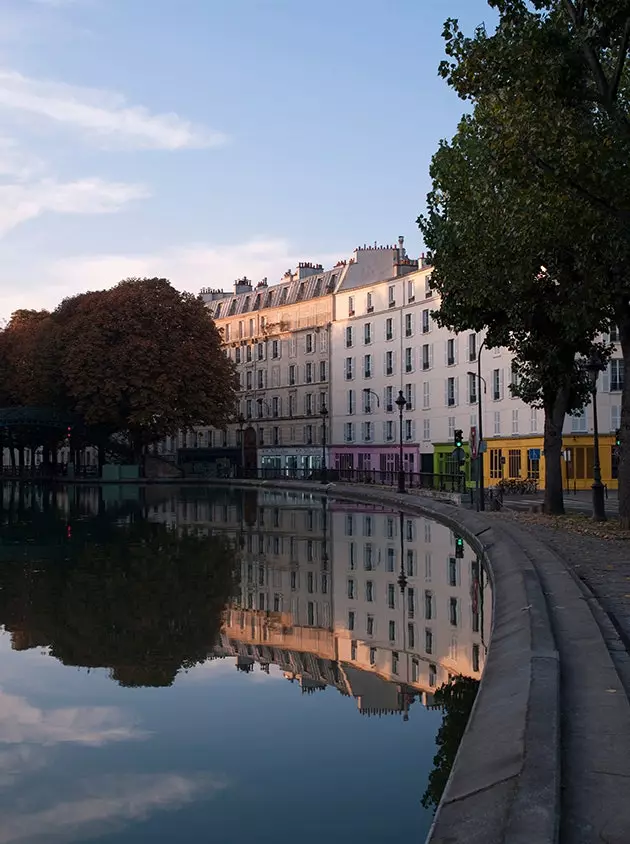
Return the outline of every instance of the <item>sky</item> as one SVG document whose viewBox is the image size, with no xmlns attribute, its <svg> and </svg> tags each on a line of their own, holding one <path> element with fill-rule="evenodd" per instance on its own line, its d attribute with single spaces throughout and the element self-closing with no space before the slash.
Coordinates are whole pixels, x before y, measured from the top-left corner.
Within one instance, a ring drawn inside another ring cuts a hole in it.
<svg viewBox="0 0 630 844">
<path fill-rule="evenodd" d="M 430 187 L 429 164 L 441 138 L 451 138 L 465 106 L 436 74 L 443 55 L 442 27 L 446 17 L 457 17 L 467 33 L 484 20 L 490 27 L 495 17 L 483 0 L 197 0 L 0 0 L 0 322 L 18 308 L 54 308 L 64 297 L 90 289 L 102 289 L 130 276 L 167 276 L 178 289 L 197 293 L 202 286 L 229 288 L 237 277 L 275 281 L 299 261 L 318 261 L 329 267 L 364 243 L 391 243 L 404 234 L 409 254 L 418 255 L 423 248 L 416 222 Z"/>
</svg>

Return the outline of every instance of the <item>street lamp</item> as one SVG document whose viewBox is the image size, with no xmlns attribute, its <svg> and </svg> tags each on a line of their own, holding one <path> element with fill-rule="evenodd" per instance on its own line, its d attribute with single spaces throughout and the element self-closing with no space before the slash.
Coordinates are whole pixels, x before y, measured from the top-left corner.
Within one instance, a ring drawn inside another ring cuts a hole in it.
<svg viewBox="0 0 630 844">
<path fill-rule="evenodd" d="M 477 510 L 485 510 L 484 489 L 483 454 L 481 447 L 483 440 L 483 415 L 481 388 L 482 384 L 484 395 L 487 391 L 487 383 L 485 378 L 480 375 L 480 372 L 475 373 L 469 370 L 467 374 L 473 378 L 477 379 L 478 428 L 477 447 Z M 478 364 L 480 370 L 480 358 Z"/>
<path fill-rule="evenodd" d="M 239 428 L 241 459 L 241 477 L 244 477 L 245 463 L 244 456 L 245 452 L 244 445 L 244 429 L 245 419 L 243 415 L 239 414 L 237 418 Z"/>
<path fill-rule="evenodd" d="M 323 403 L 320 410 L 320 414 L 322 418 L 322 462 L 321 483 L 327 483 L 326 449 L 326 421 L 328 414 L 328 410 L 326 407 L 325 403 Z"/>
<path fill-rule="evenodd" d="M 601 470 L 599 448 L 599 437 L 597 411 L 597 382 L 599 374 L 607 367 L 598 351 L 594 348 L 590 356 L 586 361 L 584 366 L 589 376 L 592 396 L 593 414 L 594 454 L 592 496 L 593 520 L 602 522 L 606 520 L 604 493 L 604 488 L 601 478 Z"/>
<path fill-rule="evenodd" d="M 399 411 L 399 460 L 398 483 L 398 493 L 406 493 L 405 482 L 405 476 L 403 462 L 403 413 L 407 406 L 407 402 L 401 389 L 395 402 Z"/>
</svg>

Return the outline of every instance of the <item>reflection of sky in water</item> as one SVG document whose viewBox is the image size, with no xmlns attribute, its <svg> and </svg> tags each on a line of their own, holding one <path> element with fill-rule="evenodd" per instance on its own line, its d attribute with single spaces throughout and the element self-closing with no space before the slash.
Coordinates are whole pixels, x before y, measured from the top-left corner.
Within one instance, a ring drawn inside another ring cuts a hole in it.
<svg viewBox="0 0 630 844">
<path fill-rule="evenodd" d="M 84 841 L 137 844 L 144 841 L 293 842 L 384 842 L 403 835 L 422 842 L 432 818 L 420 805 L 434 751 L 434 738 L 442 716 L 414 702 L 407 723 L 398 713 L 379 717 L 361 716 L 355 689 L 362 687 L 366 701 L 372 693 L 369 678 L 385 685 L 383 676 L 369 675 L 346 654 L 336 682 L 307 695 L 299 685 L 309 686 L 301 677 L 271 663 L 268 674 L 255 664 L 250 672 L 237 671 L 234 657 L 212 660 L 179 673 L 173 685 L 160 688 L 124 687 L 112 680 L 106 669 L 65 666 L 49 655 L 45 646 L 18 651 L 11 650 L 9 633 L 1 635 L 0 646 L 0 844 Z M 328 624 L 331 631 L 338 620 L 334 610 Z M 384 699 L 381 686 L 373 694 Z"/>
</svg>

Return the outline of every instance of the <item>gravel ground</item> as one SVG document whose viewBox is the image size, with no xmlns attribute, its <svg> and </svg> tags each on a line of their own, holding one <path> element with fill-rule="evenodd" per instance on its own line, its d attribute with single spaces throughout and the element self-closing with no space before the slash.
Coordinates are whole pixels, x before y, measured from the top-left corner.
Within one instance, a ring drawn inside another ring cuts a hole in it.
<svg viewBox="0 0 630 844">
<path fill-rule="evenodd" d="M 586 516 L 549 517 L 539 514 L 521 513 L 505 511 L 491 515 L 499 520 L 509 519 L 516 522 L 521 527 L 535 533 L 537 539 L 546 543 L 593 591 L 606 611 L 612 615 L 624 634 L 626 647 L 630 647 L 630 533 L 620 531 L 614 521 L 601 526 L 595 524 Z"/>
</svg>

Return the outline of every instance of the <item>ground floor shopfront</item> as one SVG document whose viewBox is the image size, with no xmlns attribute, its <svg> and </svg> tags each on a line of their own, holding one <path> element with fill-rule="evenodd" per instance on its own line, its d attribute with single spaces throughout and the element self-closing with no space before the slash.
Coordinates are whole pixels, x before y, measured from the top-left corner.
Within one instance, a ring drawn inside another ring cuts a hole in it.
<svg viewBox="0 0 630 844">
<path fill-rule="evenodd" d="M 540 489 L 544 488 L 545 463 L 543 438 L 539 436 L 524 438 L 499 438 L 487 440 L 487 450 L 484 460 L 484 476 L 486 486 L 495 486 L 502 480 L 523 480 L 528 479 L 537 481 Z M 562 466 L 564 487 L 569 491 L 589 489 L 593 482 L 594 452 L 593 436 L 588 434 L 571 434 L 563 436 L 563 451 Z M 613 435 L 608 434 L 600 437 L 599 444 L 602 482 L 611 489 L 617 489 L 618 467 L 618 452 Z"/>
</svg>

